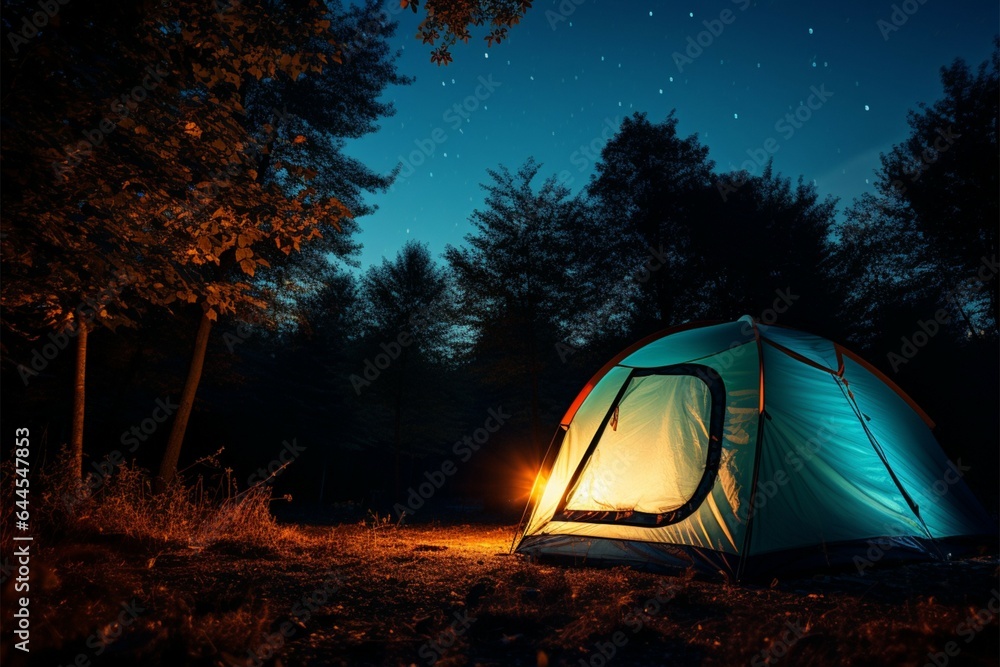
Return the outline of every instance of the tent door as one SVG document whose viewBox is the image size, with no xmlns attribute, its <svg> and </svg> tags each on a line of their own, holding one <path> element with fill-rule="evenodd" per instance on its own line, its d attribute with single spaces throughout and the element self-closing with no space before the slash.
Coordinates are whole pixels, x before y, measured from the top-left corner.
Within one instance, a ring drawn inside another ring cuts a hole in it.
<svg viewBox="0 0 1000 667">
<path fill-rule="evenodd" d="M 659 368 L 635 370 L 628 377 L 576 469 L 553 519 L 557 521 L 572 521 L 654 527 L 678 522 L 691 515 L 706 498 L 715 482 L 721 457 L 721 444 L 725 415 L 725 387 L 719 375 L 710 367 L 698 364 L 679 364 Z"/>
</svg>

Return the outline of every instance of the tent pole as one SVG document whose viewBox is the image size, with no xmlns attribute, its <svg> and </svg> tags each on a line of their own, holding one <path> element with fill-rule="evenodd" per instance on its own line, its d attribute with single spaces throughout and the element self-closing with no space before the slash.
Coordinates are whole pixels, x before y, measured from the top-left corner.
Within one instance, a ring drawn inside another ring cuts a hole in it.
<svg viewBox="0 0 1000 667">
<path fill-rule="evenodd" d="M 740 582 L 743 577 L 751 538 L 761 454 L 764 423 L 766 419 L 765 404 L 765 374 L 763 348 L 756 321 L 751 320 L 758 352 L 759 376 L 759 390 L 758 423 L 755 452 L 746 530 L 742 547 L 740 551 L 735 581 Z"/>
<path fill-rule="evenodd" d="M 565 432 L 568 428 L 568 424 L 565 429 L 561 423 L 557 428 L 552 438 L 541 463 L 529 495 L 528 501 L 520 519 L 515 529 L 515 533 L 508 554 L 512 554 L 521 532 L 521 528 L 525 524 L 526 518 L 530 520 L 529 512 L 532 514 L 538 501 L 534 499 L 539 480 L 543 472 L 546 468 L 551 466 L 550 456 L 553 452 L 557 439 L 561 441 L 560 434 Z"/>
</svg>

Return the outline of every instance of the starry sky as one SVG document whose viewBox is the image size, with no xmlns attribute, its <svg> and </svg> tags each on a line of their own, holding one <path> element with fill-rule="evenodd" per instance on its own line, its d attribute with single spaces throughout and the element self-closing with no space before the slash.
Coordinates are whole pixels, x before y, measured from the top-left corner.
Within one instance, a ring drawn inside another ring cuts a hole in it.
<svg viewBox="0 0 1000 667">
<path fill-rule="evenodd" d="M 939 68 L 960 56 L 974 67 L 990 57 L 993 36 L 1000 31 L 1000 9 L 996 0 L 940 0 L 805 2 L 794 0 L 691 0 L 687 2 L 643 2 L 600 0 L 537 0 L 507 41 L 487 49 L 480 32 L 467 44 L 452 47 L 453 63 L 442 67 L 429 62 L 429 47 L 414 39 L 418 18 L 408 11 L 398 12 L 398 0 L 387 0 L 387 6 L 401 24 L 393 44 L 400 49 L 399 72 L 416 77 L 414 85 L 389 88 L 384 97 L 394 102 L 398 114 L 383 121 L 380 131 L 348 144 L 346 151 L 381 173 L 402 162 L 401 174 L 391 191 L 369 196 L 379 211 L 360 220 L 363 268 L 394 255 L 409 238 L 427 242 L 436 257 L 472 229 L 468 216 L 482 204 L 486 170 L 504 164 L 514 171 L 531 155 L 543 164 L 541 175 L 554 175 L 576 193 L 587 184 L 601 148 L 625 116 L 641 110 L 657 123 L 675 108 L 681 135 L 697 134 L 720 172 L 743 167 L 760 174 L 758 163 L 772 154 L 776 169 L 786 176 L 814 181 L 821 195 L 840 198 L 839 211 L 870 189 L 879 154 L 907 137 L 906 111 L 941 98 Z"/>
</svg>

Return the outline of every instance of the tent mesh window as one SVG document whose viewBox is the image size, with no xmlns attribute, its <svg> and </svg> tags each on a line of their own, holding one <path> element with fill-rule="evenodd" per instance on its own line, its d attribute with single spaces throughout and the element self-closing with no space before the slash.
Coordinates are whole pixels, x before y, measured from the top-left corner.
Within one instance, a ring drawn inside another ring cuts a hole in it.
<svg viewBox="0 0 1000 667">
<path fill-rule="evenodd" d="M 653 369 L 634 370 L 625 383 L 577 469 L 557 512 L 556 520 L 652 526 L 662 526 L 682 520 L 695 511 L 711 490 L 718 471 L 725 406 L 725 391 L 719 375 L 705 365 L 685 364 Z"/>
</svg>

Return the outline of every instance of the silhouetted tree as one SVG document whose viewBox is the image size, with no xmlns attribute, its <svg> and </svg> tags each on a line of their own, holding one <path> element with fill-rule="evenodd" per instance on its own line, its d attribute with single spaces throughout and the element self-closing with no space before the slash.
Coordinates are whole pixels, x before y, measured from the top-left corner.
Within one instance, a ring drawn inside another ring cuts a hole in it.
<svg viewBox="0 0 1000 667">
<path fill-rule="evenodd" d="M 1000 41 L 995 40 L 993 56 L 974 71 L 961 59 L 940 70 L 944 97 L 930 106 L 921 103 L 919 110 L 908 113 L 909 138 L 882 156 L 882 167 L 875 185 L 883 202 L 862 199 L 848 216 L 854 220 L 869 217 L 872 211 L 878 211 L 881 224 L 896 226 L 914 248 L 910 254 L 933 266 L 943 279 L 935 281 L 939 301 L 949 303 L 970 336 L 997 339 L 998 284 L 994 267 L 998 252 L 998 220 L 1000 216 L 1000 165 L 997 160 L 1000 129 Z M 910 273 L 919 267 L 905 264 L 899 266 L 899 272 Z M 923 275 L 909 275 L 916 285 L 923 280 Z"/>
<path fill-rule="evenodd" d="M 672 112 L 662 123 L 650 123 L 645 113 L 637 113 L 623 121 L 620 129 L 603 148 L 587 191 L 594 203 L 598 216 L 614 229 L 613 238 L 608 238 L 607 253 L 618 265 L 638 271 L 649 256 L 655 258 L 649 276 L 640 283 L 636 300 L 638 311 L 637 329 L 646 330 L 689 318 L 700 309 L 696 290 L 702 282 L 700 255 L 692 248 L 694 230 L 705 223 L 706 192 L 710 189 L 712 164 L 708 157 L 708 150 L 694 135 L 684 138 L 677 135 L 677 120 Z"/>
<path fill-rule="evenodd" d="M 722 182 L 740 184 L 721 198 L 716 188 L 712 188 L 705 218 L 692 232 L 692 263 L 701 263 L 698 273 L 706 278 L 703 288 L 698 290 L 704 300 L 701 318 L 730 320 L 745 314 L 824 332 L 829 336 L 837 335 L 837 298 L 825 273 L 830 248 L 829 235 L 834 219 L 836 199 L 820 199 L 815 187 L 800 178 L 794 188 L 790 179 L 775 173 L 769 162 L 759 177 L 743 173 L 722 175 Z"/>
<path fill-rule="evenodd" d="M 442 397 L 447 390 L 443 375 L 452 353 L 454 338 L 453 292 L 446 270 L 435 263 L 426 245 L 409 240 L 392 261 L 384 258 L 381 265 L 372 266 L 361 279 L 359 313 L 362 342 L 356 366 L 350 377 L 351 387 L 368 405 L 375 404 L 369 411 L 369 430 L 377 440 L 391 442 L 395 488 L 397 495 L 401 490 L 401 461 L 404 454 L 412 456 L 439 440 L 450 411 Z"/>
<path fill-rule="evenodd" d="M 568 335 L 575 318 L 593 297 L 586 295 L 598 279 L 584 268 L 591 255 L 580 241 L 587 233 L 591 218 L 583 202 L 550 177 L 536 187 L 533 183 L 541 166 L 530 159 L 514 174 L 505 167 L 488 171 L 492 181 L 483 185 L 486 192 L 486 208 L 476 210 L 471 218 L 476 230 L 465 237 L 466 246 L 447 246 L 446 257 L 453 270 L 459 290 L 459 321 L 467 328 L 472 344 L 467 356 L 487 384 L 527 402 L 533 443 L 541 446 L 542 377 L 555 360 L 554 347 Z"/>
<path fill-rule="evenodd" d="M 283 284 L 266 278 L 267 270 L 287 261 L 292 252 L 325 237 L 325 253 L 350 254 L 357 246 L 335 238 L 354 229 L 353 216 L 365 212 L 359 193 L 384 187 L 389 181 L 341 154 L 343 139 L 372 131 L 376 118 L 391 112 L 391 106 L 377 99 L 386 85 L 406 82 L 397 76 L 386 43 L 395 25 L 357 26 L 379 10 L 375 1 L 343 10 L 338 2 L 310 3 L 289 1 L 265 4 L 184 2 L 110 6 L 96 22 L 90 5 L 61 8 L 57 29 L 44 31 L 18 53 L 17 77 L 4 88 L 5 181 L 4 210 L 17 241 L 10 252 L 4 243 L 4 261 L 33 267 L 32 282 L 52 285 L 61 298 L 50 317 L 72 318 L 72 305 L 107 282 L 105 263 L 128 277 L 127 305 L 153 304 L 200 320 L 189 371 L 161 467 L 161 480 L 172 477 L 204 363 L 212 323 L 221 315 L 268 305 Z M 25 282 L 19 280 L 4 299 L 23 300 Z"/>
<path fill-rule="evenodd" d="M 944 98 L 908 113 L 909 137 L 883 156 L 873 194 L 862 195 L 846 210 L 846 220 L 834 228 L 834 245 L 829 274 L 844 302 L 840 320 L 850 327 L 850 338 L 862 347 L 868 357 L 907 389 L 938 422 L 937 435 L 950 455 L 978 461 L 967 479 L 978 478 L 992 487 L 995 481 L 984 471 L 996 469 L 995 406 L 997 402 L 997 288 L 998 150 L 1000 43 L 995 39 L 992 58 L 974 71 L 960 59 L 941 70 Z M 961 387 L 963 391 L 942 391 L 943 387 Z"/>
<path fill-rule="evenodd" d="M 293 249 L 301 250 L 301 242 L 338 236 L 354 229 L 353 217 L 366 211 L 360 200 L 360 192 L 387 187 L 389 181 L 340 153 L 345 137 L 357 137 L 375 129 L 375 118 L 393 113 L 391 105 L 376 100 L 386 85 L 407 81 L 397 76 L 386 41 L 393 33 L 395 24 L 371 20 L 378 12 L 378 3 L 371 1 L 342 11 L 339 3 L 313 4 L 279 3 L 270 8 L 270 19 L 251 13 L 249 18 L 271 20 L 284 31 L 269 31 L 281 53 L 276 62 L 288 76 L 274 76 L 275 62 L 265 66 L 247 61 L 245 71 L 239 74 L 246 81 L 231 110 L 254 146 L 258 146 L 245 173 L 238 173 L 233 181 L 249 179 L 253 186 L 285 198 L 288 204 L 234 207 L 234 214 L 257 220 L 264 238 L 275 242 L 254 260 L 259 264 L 279 261 Z M 211 310 L 206 310 L 200 325 L 191 367 L 160 471 L 160 478 L 168 481 L 176 465 L 205 350 Z M 245 264 L 254 255 L 239 236 L 235 254 L 216 264 L 223 281 L 242 281 L 237 268 L 253 277 L 255 272 Z M 345 256 L 356 250 L 354 244 L 337 240 L 321 245 L 323 251 Z M 296 234 L 274 233 L 303 216 L 309 224 Z M 209 87 L 226 78 L 214 75 L 206 82 L 195 67 L 196 85 Z M 239 24 L 244 7 L 237 5 L 229 18 Z M 297 33 L 288 29 L 295 25 L 303 26 Z M 247 235 L 248 246 L 258 237 Z"/>
<path fill-rule="evenodd" d="M 904 314 L 929 309 L 933 313 L 933 304 L 938 295 L 935 288 L 939 277 L 930 249 L 901 202 L 897 199 L 880 197 L 867 193 L 856 200 L 847 211 L 847 219 L 836 226 L 832 257 L 828 267 L 831 279 L 841 297 L 840 314 L 850 339 L 869 349 L 879 346 L 892 337 L 896 321 L 905 320 L 908 327 L 915 319 Z"/>
</svg>

